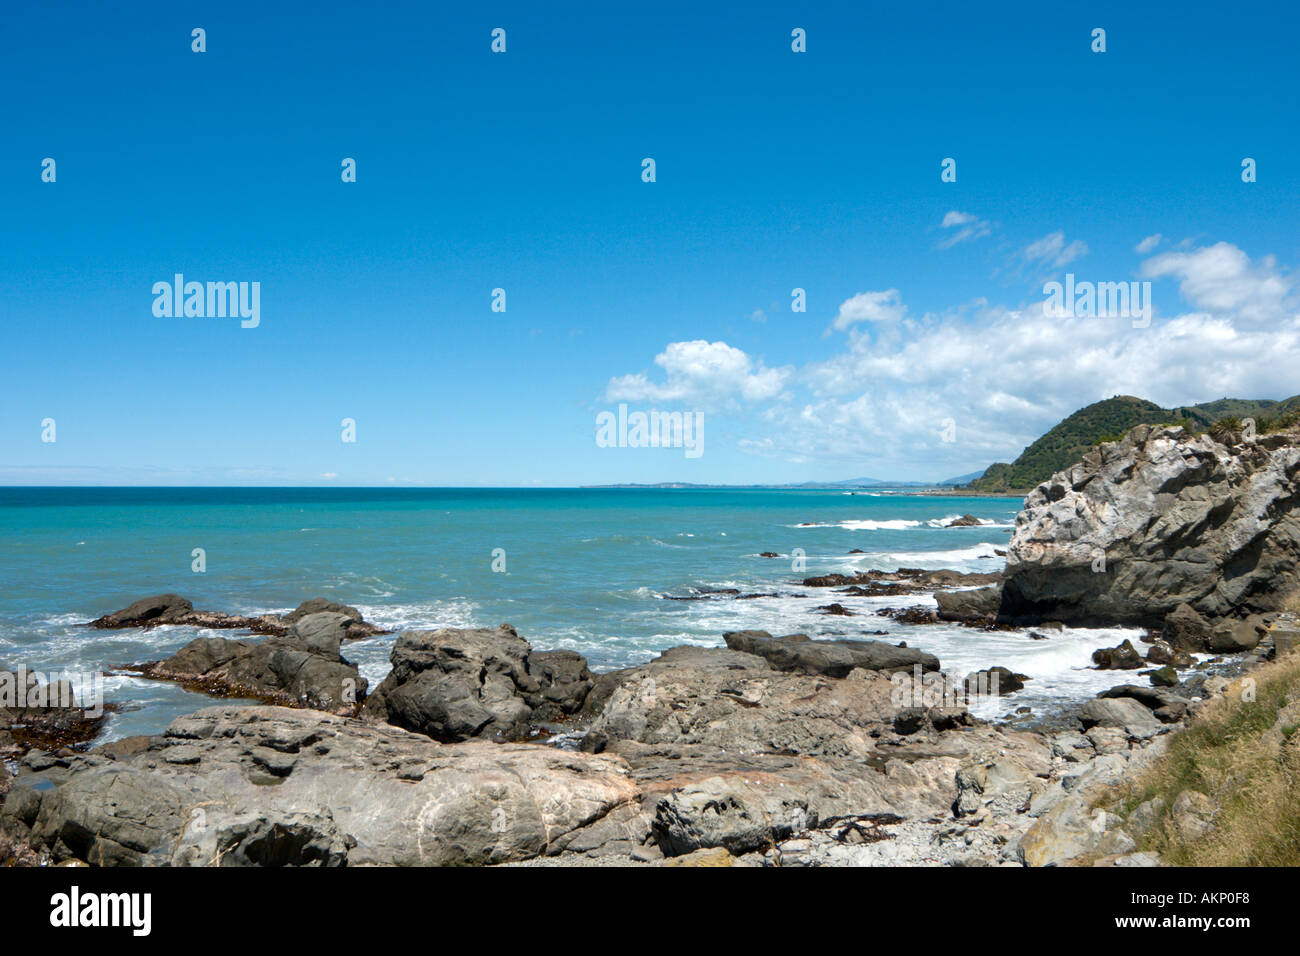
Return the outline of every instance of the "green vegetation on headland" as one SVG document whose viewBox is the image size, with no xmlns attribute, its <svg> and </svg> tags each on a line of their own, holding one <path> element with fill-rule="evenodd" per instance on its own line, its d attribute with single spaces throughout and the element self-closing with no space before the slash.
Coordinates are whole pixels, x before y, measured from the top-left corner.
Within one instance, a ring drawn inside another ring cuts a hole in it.
<svg viewBox="0 0 1300 956">
<path fill-rule="evenodd" d="M 1212 434 L 1241 430 L 1245 417 L 1254 419 L 1256 432 L 1262 434 L 1300 423 L 1300 395 L 1282 401 L 1231 399 L 1227 398 L 1205 403 L 1168 409 L 1134 396 L 1117 396 L 1075 411 L 1026 448 L 1013 463 L 992 463 L 983 476 L 969 483 L 970 490 L 985 492 L 1018 492 L 1027 491 L 1078 461 L 1093 447 L 1103 442 L 1120 440 L 1130 429 L 1142 424 L 1179 424 L 1192 433 L 1209 430 Z"/>
</svg>

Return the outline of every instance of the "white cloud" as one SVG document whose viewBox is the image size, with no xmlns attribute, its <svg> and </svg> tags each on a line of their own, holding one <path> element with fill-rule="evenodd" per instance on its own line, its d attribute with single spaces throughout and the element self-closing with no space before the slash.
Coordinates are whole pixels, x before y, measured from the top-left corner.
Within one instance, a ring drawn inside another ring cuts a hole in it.
<svg viewBox="0 0 1300 956">
<path fill-rule="evenodd" d="M 605 391 L 606 401 L 643 401 L 683 403 L 703 407 L 715 407 L 771 400 L 779 396 L 790 374 L 789 368 L 768 368 L 741 350 L 722 342 L 693 341 L 671 343 L 653 361 L 665 371 L 663 382 L 654 382 L 643 372 L 610 379 Z"/>
<path fill-rule="evenodd" d="M 1047 317 L 1039 302 L 1025 309 L 988 309 L 967 322 L 921 322 L 911 335 L 891 341 L 855 336 L 846 352 L 802 369 L 799 379 L 813 397 L 796 410 L 788 405 L 775 407 L 765 420 L 777 444 L 765 454 L 841 460 L 883 459 L 919 465 L 936 478 L 949 462 L 1007 460 L 1058 420 L 1082 406 L 1119 394 L 1132 394 L 1169 406 L 1233 395 L 1245 397 L 1284 397 L 1300 391 L 1292 371 L 1300 361 L 1300 316 L 1291 316 L 1284 326 L 1260 331 L 1242 330 L 1226 319 L 1198 312 L 1181 315 L 1147 329 L 1132 329 L 1131 320 Z M 958 443 L 944 443 L 940 434 L 945 417 L 957 422 Z"/>
<path fill-rule="evenodd" d="M 1030 262 L 1043 262 L 1057 268 L 1063 267 L 1087 254 L 1089 250 L 1087 244 L 1081 240 L 1074 240 L 1067 244 L 1062 230 L 1049 234 L 1031 243 L 1022 250 L 1023 257 Z"/>
<path fill-rule="evenodd" d="M 1041 298 L 1014 308 L 979 301 L 944 312 L 875 326 L 870 333 L 852 327 L 837 354 L 797 369 L 770 370 L 722 343 L 675 343 L 656 361 L 669 372 L 665 384 L 652 387 L 639 375 L 609 383 L 639 386 L 655 398 L 676 389 L 707 392 L 702 380 L 715 373 L 720 380 L 713 393 L 741 396 L 751 407 L 739 446 L 748 453 L 781 460 L 850 465 L 877 462 L 894 477 L 947 477 L 996 460 L 1009 460 L 1060 419 L 1083 406 L 1119 394 L 1137 395 L 1168 407 L 1229 396 L 1282 398 L 1300 392 L 1294 369 L 1300 366 L 1300 313 L 1286 296 L 1291 287 L 1271 257 L 1253 263 L 1237 246 L 1219 245 L 1159 256 L 1143 264 L 1144 274 L 1177 278 L 1189 311 L 1156 310 L 1149 328 L 1133 328 L 1131 319 L 1047 316 Z M 903 310 L 897 290 L 847 300 L 841 314 L 901 315 Z M 716 361 L 668 362 L 665 357 L 681 348 L 718 357 Z M 956 421 L 957 442 L 943 442 L 943 420 Z M 1252 317 L 1268 313 L 1266 324 Z"/>
<path fill-rule="evenodd" d="M 1135 250 L 1138 254 L 1145 255 L 1149 253 L 1157 247 L 1163 238 L 1160 232 L 1146 237 L 1137 244 Z"/>
<path fill-rule="evenodd" d="M 904 317 L 906 313 L 906 307 L 902 304 L 899 290 L 893 288 L 883 291 L 872 291 L 860 293 L 843 302 L 832 325 L 834 329 L 842 331 L 859 322 L 895 322 Z"/>
<path fill-rule="evenodd" d="M 1214 315 L 1233 315 L 1250 323 L 1274 321 L 1285 315 L 1292 288 L 1292 282 L 1278 270 L 1275 259 L 1269 255 L 1253 265 L 1244 250 L 1225 242 L 1187 252 L 1166 252 L 1142 263 L 1141 275 L 1151 279 L 1169 277 L 1179 279 L 1179 292 L 1188 303 Z"/>
<path fill-rule="evenodd" d="M 975 215 L 955 210 L 945 213 L 941 225 L 944 230 L 957 229 L 938 244 L 938 248 L 945 249 L 966 241 L 976 239 L 990 234 L 992 228 L 989 222 L 980 219 Z"/>
</svg>

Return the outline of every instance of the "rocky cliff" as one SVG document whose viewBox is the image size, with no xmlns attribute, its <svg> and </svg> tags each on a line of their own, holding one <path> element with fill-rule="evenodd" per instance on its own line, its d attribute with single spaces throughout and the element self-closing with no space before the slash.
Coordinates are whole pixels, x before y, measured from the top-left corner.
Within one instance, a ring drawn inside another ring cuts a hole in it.
<svg viewBox="0 0 1300 956">
<path fill-rule="evenodd" d="M 1270 434 L 1250 441 L 1237 434 L 1188 436 L 1181 428 L 1143 425 L 1133 429 L 1121 441 L 1099 445 L 1072 467 L 1054 475 L 1026 497 L 1008 552 L 1000 614 L 1005 620 L 1046 619 L 1083 623 L 1160 625 L 1166 615 L 1183 603 L 1210 619 L 1272 613 L 1282 608 L 1300 592 L 1300 439 L 1293 433 Z"/>
</svg>

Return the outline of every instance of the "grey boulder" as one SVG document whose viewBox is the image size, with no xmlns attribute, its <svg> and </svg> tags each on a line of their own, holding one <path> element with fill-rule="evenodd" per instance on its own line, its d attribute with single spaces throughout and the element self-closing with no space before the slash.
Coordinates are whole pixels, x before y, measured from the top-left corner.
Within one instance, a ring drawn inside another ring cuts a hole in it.
<svg viewBox="0 0 1300 956">
<path fill-rule="evenodd" d="M 1002 584 L 996 584 L 976 589 L 936 592 L 934 596 L 938 607 L 939 619 L 967 623 L 992 623 L 998 618 L 1002 599 Z"/>
<path fill-rule="evenodd" d="M 503 741 L 525 739 L 537 723 L 578 712 L 593 684 L 584 659 L 570 651 L 534 654 L 529 644 L 508 623 L 493 629 L 445 629 L 406 631 L 400 635 L 391 652 L 392 670 L 366 702 L 365 715 L 447 742 L 481 738 Z"/>
<path fill-rule="evenodd" d="M 193 604 L 188 600 L 172 592 L 139 599 L 121 610 L 103 616 L 90 623 L 90 627 L 111 629 L 148 626 L 172 622 L 187 615 L 193 611 Z"/>
<path fill-rule="evenodd" d="M 300 643 L 310 650 L 329 656 L 337 656 L 340 652 L 341 643 L 348 638 L 348 627 L 352 620 L 347 615 L 332 611 L 322 611 L 300 617 L 291 623 L 285 635 L 287 641 Z"/>
<path fill-rule="evenodd" d="M 1093 653 L 1092 660 L 1097 669 L 1118 669 L 1123 670 L 1138 669 L 1144 665 L 1144 659 L 1128 639 L 1116 647 L 1099 649 Z"/>
<path fill-rule="evenodd" d="M 1171 647 L 1187 652 L 1202 653 L 1208 650 L 1211 626 L 1190 604 L 1181 603 L 1165 617 L 1162 629 L 1162 637 Z"/>
<path fill-rule="evenodd" d="M 1244 620 L 1225 620 L 1218 623 L 1210 632 L 1209 641 L 1209 649 L 1218 653 L 1237 653 L 1251 650 L 1260 643 L 1262 625 L 1257 618 L 1252 617 Z"/>
<path fill-rule="evenodd" d="M 319 597 L 305 601 L 292 611 L 280 616 L 279 623 L 291 629 L 305 620 L 323 614 L 333 615 L 332 619 L 341 627 L 343 640 L 353 640 L 387 632 L 378 626 L 365 621 L 362 614 L 357 608 Z"/>
<path fill-rule="evenodd" d="M 1086 730 L 1095 727 L 1111 727 L 1123 729 L 1132 736 L 1149 736 L 1158 730 L 1159 722 L 1145 705 L 1130 697 L 1117 697 L 1115 698 L 1099 698 L 1088 702 L 1080 711 L 1080 720 Z"/>
</svg>

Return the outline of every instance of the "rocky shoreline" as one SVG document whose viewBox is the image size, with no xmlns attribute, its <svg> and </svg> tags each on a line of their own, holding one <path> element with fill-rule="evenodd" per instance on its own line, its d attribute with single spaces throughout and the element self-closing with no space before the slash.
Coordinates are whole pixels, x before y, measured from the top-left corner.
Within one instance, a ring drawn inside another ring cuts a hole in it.
<svg viewBox="0 0 1300 956">
<path fill-rule="evenodd" d="M 1228 681 L 1197 670 L 1176 689 L 1121 684 L 1080 708 L 1077 726 L 1046 733 L 973 719 L 962 700 L 899 700 L 918 674 L 940 678 L 937 657 L 880 641 L 822 641 L 750 631 L 726 633 L 725 648 L 674 647 L 645 665 L 594 676 L 574 652 L 536 652 L 510 627 L 404 632 L 394 644 L 392 673 L 348 715 L 329 713 L 330 696 L 314 687 L 294 706 L 214 706 L 173 722 L 162 735 L 125 739 L 95 748 L 31 747 L 19 760 L 0 815 L 0 827 L 26 859 L 109 865 L 443 865 L 447 864 L 616 865 L 1046 865 L 1090 854 L 1122 866 L 1158 862 L 1124 850 L 1133 838 L 1095 825 L 1090 801 L 1165 750 L 1162 742 Z M 152 672 L 166 677 L 222 639 L 196 639 Z M 284 639 L 224 643 L 273 649 Z M 1255 657 L 1271 657 L 1270 638 Z"/>
<path fill-rule="evenodd" d="M 828 663 L 820 657 L 793 659 L 780 671 L 762 656 L 733 650 L 677 648 L 638 669 L 550 694 L 547 703 L 596 711 L 579 752 L 487 741 L 527 737 L 532 708 L 546 697 L 523 670 L 531 649 L 507 627 L 489 631 L 423 631 L 394 649 L 394 679 L 363 717 L 349 720 L 312 710 L 259 707 L 211 708 L 174 722 L 161 737 L 122 741 L 86 752 L 33 750 L 24 757 L 3 809 L 3 828 L 53 859 L 106 864 L 213 862 L 218 851 L 228 861 L 265 862 L 266 845 L 292 843 L 299 849 L 283 863 L 492 863 L 564 854 L 647 862 L 716 846 L 741 856 L 881 801 L 895 812 L 935 814 L 931 773 L 916 774 L 888 719 L 890 682 L 857 667 L 842 679 L 821 676 Z M 204 807 L 201 833 L 216 833 L 210 846 L 185 840 L 189 807 Z M 400 713 L 403 722 L 416 715 L 421 733 L 398 729 L 382 720 Z M 873 737 L 891 741 L 890 757 L 877 752 Z M 763 645 L 766 636 L 747 633 L 736 641 Z M 915 733 L 931 725 L 923 716 Z"/>
<path fill-rule="evenodd" d="M 0 817 L 0 827 L 28 859 L 110 865 L 403 865 L 415 864 L 653 865 L 1045 865 L 1092 854 L 1124 866 L 1158 862 L 1125 850 L 1133 838 L 1096 828 L 1089 802 L 1163 752 L 1163 741 L 1228 681 L 1196 671 L 1176 689 L 1121 684 L 1080 708 L 1077 727 L 1042 733 L 976 720 L 959 697 L 905 699 L 917 674 L 940 679 L 936 657 L 880 641 L 820 641 L 753 631 L 727 633 L 724 648 L 676 647 L 644 665 L 594 676 L 574 652 L 537 652 L 507 624 L 497 628 L 404 632 L 394 645 L 391 675 L 347 717 L 310 706 L 214 706 L 174 721 L 163 734 L 92 747 L 31 747 L 17 762 Z M 199 638 L 165 663 L 171 669 L 217 639 Z"/>
<path fill-rule="evenodd" d="M 1 852 L 16 861 L 105 865 L 958 865 L 962 866 L 1159 865 L 1162 860 L 1138 846 L 1161 808 L 1124 806 L 1114 796 L 1166 751 L 1171 736 L 1232 687 L 1232 677 L 1292 650 L 1300 633 L 1294 614 L 1300 518 L 1295 517 L 1300 451 L 1287 441 L 1227 444 L 1144 425 L 1033 491 L 1017 521 L 1004 572 L 984 576 L 912 569 L 807 578 L 801 585 L 856 596 L 935 594 L 938 610 L 913 604 L 879 611 L 910 623 L 956 622 L 975 628 L 1029 628 L 1025 640 L 1043 639 L 1064 626 L 1101 620 L 1147 628 L 1145 654 L 1129 642 L 1095 652 L 1094 667 L 1122 671 L 1115 686 L 1049 724 L 979 721 L 968 706 L 983 693 L 1015 697 L 1025 680 L 996 661 L 958 681 L 944 677 L 937 657 L 905 644 L 735 631 L 718 647 L 677 646 L 640 665 L 598 675 L 572 650 L 537 651 L 512 627 L 404 631 L 393 643 L 390 674 L 372 691 L 341 652 L 346 641 L 377 632 L 355 609 L 314 598 L 290 614 L 243 617 L 200 611 L 175 594 L 147 598 L 90 623 L 93 628 L 180 624 L 243 629 L 262 638 L 197 638 L 167 660 L 141 664 L 136 672 L 221 696 L 252 697 L 261 705 L 215 705 L 176 720 L 161 734 L 88 747 L 91 727 L 82 739 L 34 736 L 26 714 L 0 711 Z M 1173 807 L 1195 825 L 1205 814 L 1196 793 Z"/>
</svg>

